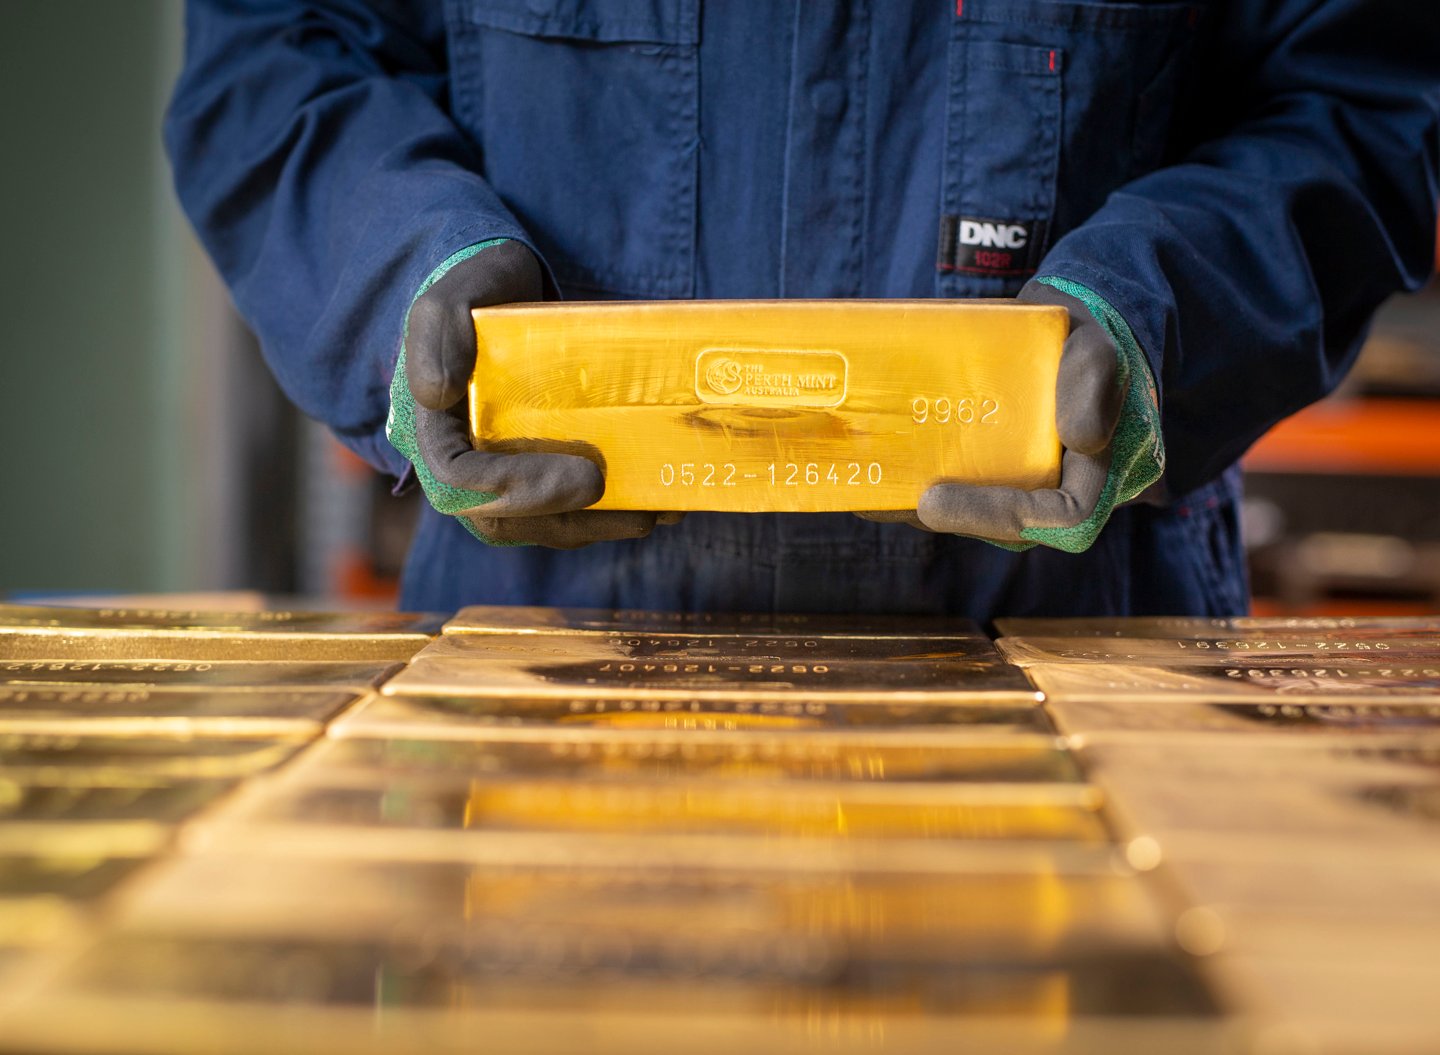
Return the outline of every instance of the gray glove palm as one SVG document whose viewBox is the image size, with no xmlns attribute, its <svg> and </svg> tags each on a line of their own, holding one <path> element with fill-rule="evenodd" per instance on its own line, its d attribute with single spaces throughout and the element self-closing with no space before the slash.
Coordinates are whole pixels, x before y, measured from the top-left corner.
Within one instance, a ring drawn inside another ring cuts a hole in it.
<svg viewBox="0 0 1440 1055">
<path fill-rule="evenodd" d="M 410 459 L 430 503 L 441 512 L 458 517 L 475 536 L 491 544 L 535 544 L 558 548 L 576 548 L 596 542 L 646 537 L 658 522 L 670 522 L 679 517 L 646 512 L 587 510 L 604 492 L 604 474 L 594 462 L 578 455 L 539 453 L 508 454 L 474 449 L 471 442 L 467 402 L 468 385 L 475 366 L 476 340 L 471 309 L 544 298 L 540 263 L 523 244 L 503 239 L 467 250 L 446 261 L 420 290 L 409 311 L 403 348 L 391 388 L 391 410 L 386 432 L 393 444 Z"/>
<path fill-rule="evenodd" d="M 1017 299 L 1023 303 L 1057 305 L 1067 309 L 1071 325 L 1057 376 L 1056 425 L 1064 449 L 1059 486 L 1028 491 L 1013 487 L 939 483 L 925 490 L 914 513 L 863 513 L 868 519 L 905 522 L 925 530 L 975 537 L 1017 550 L 1039 543 L 1076 553 L 1090 547 L 1115 506 L 1136 496 L 1160 477 L 1164 462 L 1157 397 L 1148 364 L 1123 319 L 1092 291 L 1062 280 L 1028 282 Z"/>
</svg>

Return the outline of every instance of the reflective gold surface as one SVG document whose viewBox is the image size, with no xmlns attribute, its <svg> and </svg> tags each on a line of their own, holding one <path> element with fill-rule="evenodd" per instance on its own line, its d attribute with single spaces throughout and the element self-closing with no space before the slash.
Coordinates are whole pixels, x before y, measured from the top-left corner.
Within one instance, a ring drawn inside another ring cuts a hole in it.
<svg viewBox="0 0 1440 1055">
<path fill-rule="evenodd" d="M 358 697 L 352 691 L 275 691 L 271 692 L 180 690 L 147 687 L 74 685 L 68 686 L 0 687 L 0 732 L 85 733 L 127 736 L 200 735 L 296 735 L 315 731 Z"/>
<path fill-rule="evenodd" d="M 43 823 L 105 821 L 150 820 L 166 823 L 177 822 L 211 804 L 235 785 L 231 780 L 184 780 L 141 784 L 132 780 L 106 783 L 101 776 L 81 785 L 73 776 L 68 782 L 22 783 L 0 776 L 0 823 L 37 822 Z"/>
<path fill-rule="evenodd" d="M 1047 637 L 1196 638 L 1345 634 L 1411 636 L 1440 634 L 1440 615 L 1431 616 L 1245 617 L 1224 618 L 1177 616 L 1070 618 L 1033 618 L 1003 617 L 994 621 L 1001 635 L 1023 637 Z"/>
<path fill-rule="evenodd" d="M 289 636 L 333 637 L 340 636 L 424 638 L 438 633 L 444 617 L 436 613 L 368 612 L 244 611 L 238 612 L 124 608 L 89 608 L 0 604 L 0 631 L 20 630 L 85 631 L 127 634 L 158 632 L 271 638 Z"/>
<path fill-rule="evenodd" d="M 431 639 L 423 636 L 365 637 L 361 636 L 333 637 L 273 635 L 224 636 L 211 633 L 196 634 L 153 631 L 144 634 L 84 631 L 0 632 L 0 660 L 58 660 L 71 659 L 132 661 L 142 659 L 178 661 L 189 660 L 226 660 L 292 662 L 337 661 L 351 663 L 377 662 L 390 663 L 407 661 Z"/>
<path fill-rule="evenodd" d="M 630 646 L 624 638 L 580 636 L 554 639 L 536 635 L 447 635 L 425 649 L 381 690 L 388 695 L 585 695 L 614 698 L 641 695 L 684 697 L 804 695 L 871 697 L 880 692 L 895 697 L 1038 699 L 1022 674 L 979 643 L 900 639 L 892 642 L 820 640 L 814 650 L 772 649 L 764 639 L 737 640 L 733 653 L 719 647 Z M 850 657 L 864 646 L 884 646 L 859 658 Z"/>
<path fill-rule="evenodd" d="M 1234 662 L 1224 665 L 1133 665 L 1113 663 L 1038 663 L 1026 671 L 1038 689 L 1055 698 L 1143 698 L 1149 700 L 1190 700 L 1218 697 L 1229 701 L 1272 702 L 1278 699 L 1352 703 L 1381 702 L 1394 698 L 1433 700 L 1440 691 L 1440 663 L 1406 661 L 1357 665 L 1345 660 L 1337 662 L 1315 657 L 1299 657 L 1285 662 L 1261 664 Z"/>
<path fill-rule="evenodd" d="M 1052 699 L 1046 706 L 1062 733 L 1094 736 L 1214 733 L 1326 737 L 1340 735 L 1398 734 L 1410 731 L 1440 734 L 1440 701 L 1341 704 L 1282 699 L 1265 703 L 1202 703 L 1189 704 L 1169 701 L 1141 701 Z"/>
<path fill-rule="evenodd" d="M 303 739 L 264 738 L 193 739 L 176 737 L 101 737 L 77 732 L 49 734 L 0 733 L 0 780 L 61 785 L 74 783 L 83 786 L 101 776 L 117 785 L 133 782 L 134 786 L 146 786 L 160 778 L 230 777 L 252 774 L 279 765 L 305 745 Z"/>
<path fill-rule="evenodd" d="M 781 787 L 758 782 L 643 781 L 570 783 L 524 779 L 502 780 L 475 779 L 438 786 L 432 781 L 395 780 L 384 787 L 293 786 L 266 796 L 253 807 L 255 820 L 341 826 L 458 831 L 514 831 L 715 834 L 732 833 L 794 838 L 1069 839 L 1101 843 L 1107 836 L 1099 814 L 1101 799 L 1095 790 L 1083 785 L 937 785 L 798 782 Z"/>
<path fill-rule="evenodd" d="M 126 927 L 151 932 L 422 939 L 428 932 L 489 942 L 526 931 L 535 952 L 570 930 L 617 945 L 621 938 L 631 941 L 630 966 L 643 966 L 646 946 L 700 950 L 725 944 L 738 950 L 760 933 L 772 952 L 806 942 L 832 943 L 848 954 L 894 956 L 909 950 L 929 961 L 998 958 L 1021 962 L 1099 948 L 1154 949 L 1165 941 L 1163 915 L 1142 879 L 1134 875 L 1098 872 L 1062 875 L 1043 870 L 938 873 L 804 874 L 746 871 L 742 861 L 729 868 L 660 871 L 641 865 L 602 868 L 499 866 L 447 861 L 418 863 L 311 860 L 279 856 L 261 862 L 224 854 L 187 861 L 159 875 L 133 900 Z"/>
<path fill-rule="evenodd" d="M 890 301 L 826 302 L 765 301 L 547 304 L 487 308 L 474 311 L 478 352 L 470 399 L 473 439 L 482 448 L 505 451 L 562 451 L 590 456 L 605 468 L 606 490 L 597 508 L 663 510 L 796 511 L 914 509 L 924 488 L 942 479 L 1048 488 L 1058 479 L 1060 447 L 1055 428 L 1055 376 L 1069 321 L 1062 309 L 1004 302 Z"/>
<path fill-rule="evenodd" d="M 767 613 L 664 612 L 644 610 L 528 607 L 524 606 L 473 606 L 464 608 L 444 624 L 444 633 L 558 634 L 573 633 L 623 634 L 628 633 L 698 635 L 741 635 L 771 637 L 933 637 L 989 640 L 972 620 L 955 617 Z"/>
<path fill-rule="evenodd" d="M 0 688 L 26 686 L 120 685 L 178 689 L 266 691 L 304 689 L 368 689 L 399 668 L 394 663 L 205 661 L 142 659 L 88 660 L 48 659 L 0 661 Z"/>
<path fill-rule="evenodd" d="M 1053 693 L 1042 708 L 1020 673 L 961 623 L 482 609 L 467 614 L 384 692 L 364 689 L 386 664 L 186 660 L 133 653 L 191 630 L 0 633 L 0 640 L 101 640 L 114 658 L 7 660 L 0 680 L 0 1052 L 306 1052 L 495 1051 L 918 1052 L 1420 1055 L 1433 1032 L 1434 944 L 1440 933 L 1440 673 L 1421 652 L 1438 639 L 1425 620 L 1027 623 L 1029 675 Z M 209 638 L 239 656 L 276 655 L 271 646 L 222 627 Z M 326 655 L 361 643 L 344 634 L 311 636 Z"/>
<path fill-rule="evenodd" d="M 1045 712 L 1031 703 L 970 703 L 965 705 L 847 700 L 837 702 L 811 697 L 693 699 L 556 697 L 388 696 L 373 694 L 330 726 L 335 736 L 403 736 L 467 738 L 502 734 L 548 736 L 558 732 L 671 731 L 692 733 L 777 734 L 849 733 L 872 736 L 908 729 L 931 736 L 959 733 L 967 736 L 1049 734 L 1054 729 Z"/>
<path fill-rule="evenodd" d="M 1334 635 L 1267 635 L 1257 638 L 1214 638 L 1172 639 L 1148 638 L 1006 637 L 998 646 L 1010 662 L 1027 667 L 1044 663 L 1088 663 L 1154 665 L 1181 664 L 1185 665 L 1274 664 L 1294 660 L 1302 662 L 1333 661 L 1347 664 L 1440 666 L 1440 635 L 1423 634 L 1410 637 L 1364 637 L 1343 633 Z"/>
<path fill-rule="evenodd" d="M 938 781 L 980 783 L 1077 783 L 1083 779 L 1071 756 L 1055 739 L 1041 737 L 985 738 L 978 742 L 934 742 L 926 736 L 861 740 L 751 737 L 697 740 L 693 735 L 626 733 L 604 738 L 488 739 L 484 741 L 389 739 L 338 740 L 317 747 L 293 771 L 309 779 L 393 779 L 403 775 L 418 781 L 431 776 L 458 774 L 489 778 L 504 776 L 597 780 L 627 779 L 818 780 L 880 782 Z"/>
</svg>

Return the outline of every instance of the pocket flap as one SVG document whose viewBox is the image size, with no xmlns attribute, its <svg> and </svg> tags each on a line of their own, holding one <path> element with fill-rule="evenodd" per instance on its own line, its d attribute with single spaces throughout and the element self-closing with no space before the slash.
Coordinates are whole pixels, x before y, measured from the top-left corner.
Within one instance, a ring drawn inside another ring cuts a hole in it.
<svg viewBox="0 0 1440 1055">
<path fill-rule="evenodd" d="M 698 44 L 697 0 L 448 0 L 452 16 L 457 20 L 528 36 L 582 40 L 600 43 L 640 42 L 679 45 Z"/>
</svg>

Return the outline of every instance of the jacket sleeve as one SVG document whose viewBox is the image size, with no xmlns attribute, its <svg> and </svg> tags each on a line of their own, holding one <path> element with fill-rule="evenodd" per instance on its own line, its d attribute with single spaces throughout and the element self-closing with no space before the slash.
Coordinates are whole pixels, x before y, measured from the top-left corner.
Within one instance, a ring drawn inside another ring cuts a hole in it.
<svg viewBox="0 0 1440 1055">
<path fill-rule="evenodd" d="M 1333 390 L 1357 354 L 1373 312 L 1388 294 L 1423 283 L 1433 263 L 1440 156 L 1440 4 L 1410 0 L 1261 0 L 1215 6 L 1189 106 L 1178 114 L 1181 145 L 1176 162 L 1126 185 L 1046 255 L 1040 274 L 1071 279 L 1096 291 L 1122 314 L 1143 345 L 1161 391 L 1169 493 L 1181 494 L 1218 475 L 1273 423 Z"/>
<path fill-rule="evenodd" d="M 411 297 L 436 265 L 464 246 L 495 238 L 528 239 L 481 176 L 477 150 L 448 117 L 441 4 L 412 0 L 187 0 L 185 61 L 165 122 L 164 134 L 181 202 L 286 393 L 305 413 L 328 424 L 342 441 L 378 467 L 400 476 L 407 462 L 383 437 L 389 386 Z"/>
</svg>

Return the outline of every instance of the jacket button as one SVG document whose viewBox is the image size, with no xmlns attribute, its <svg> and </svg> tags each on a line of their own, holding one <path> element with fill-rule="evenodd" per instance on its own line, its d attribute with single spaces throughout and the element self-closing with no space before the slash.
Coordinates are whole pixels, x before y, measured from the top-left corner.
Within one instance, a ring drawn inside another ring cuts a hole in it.
<svg viewBox="0 0 1440 1055">
<path fill-rule="evenodd" d="M 809 92 L 810 103 L 815 112 L 825 118 L 836 118 L 845 108 L 846 96 L 843 87 L 837 81 L 823 81 L 813 86 Z"/>
</svg>

